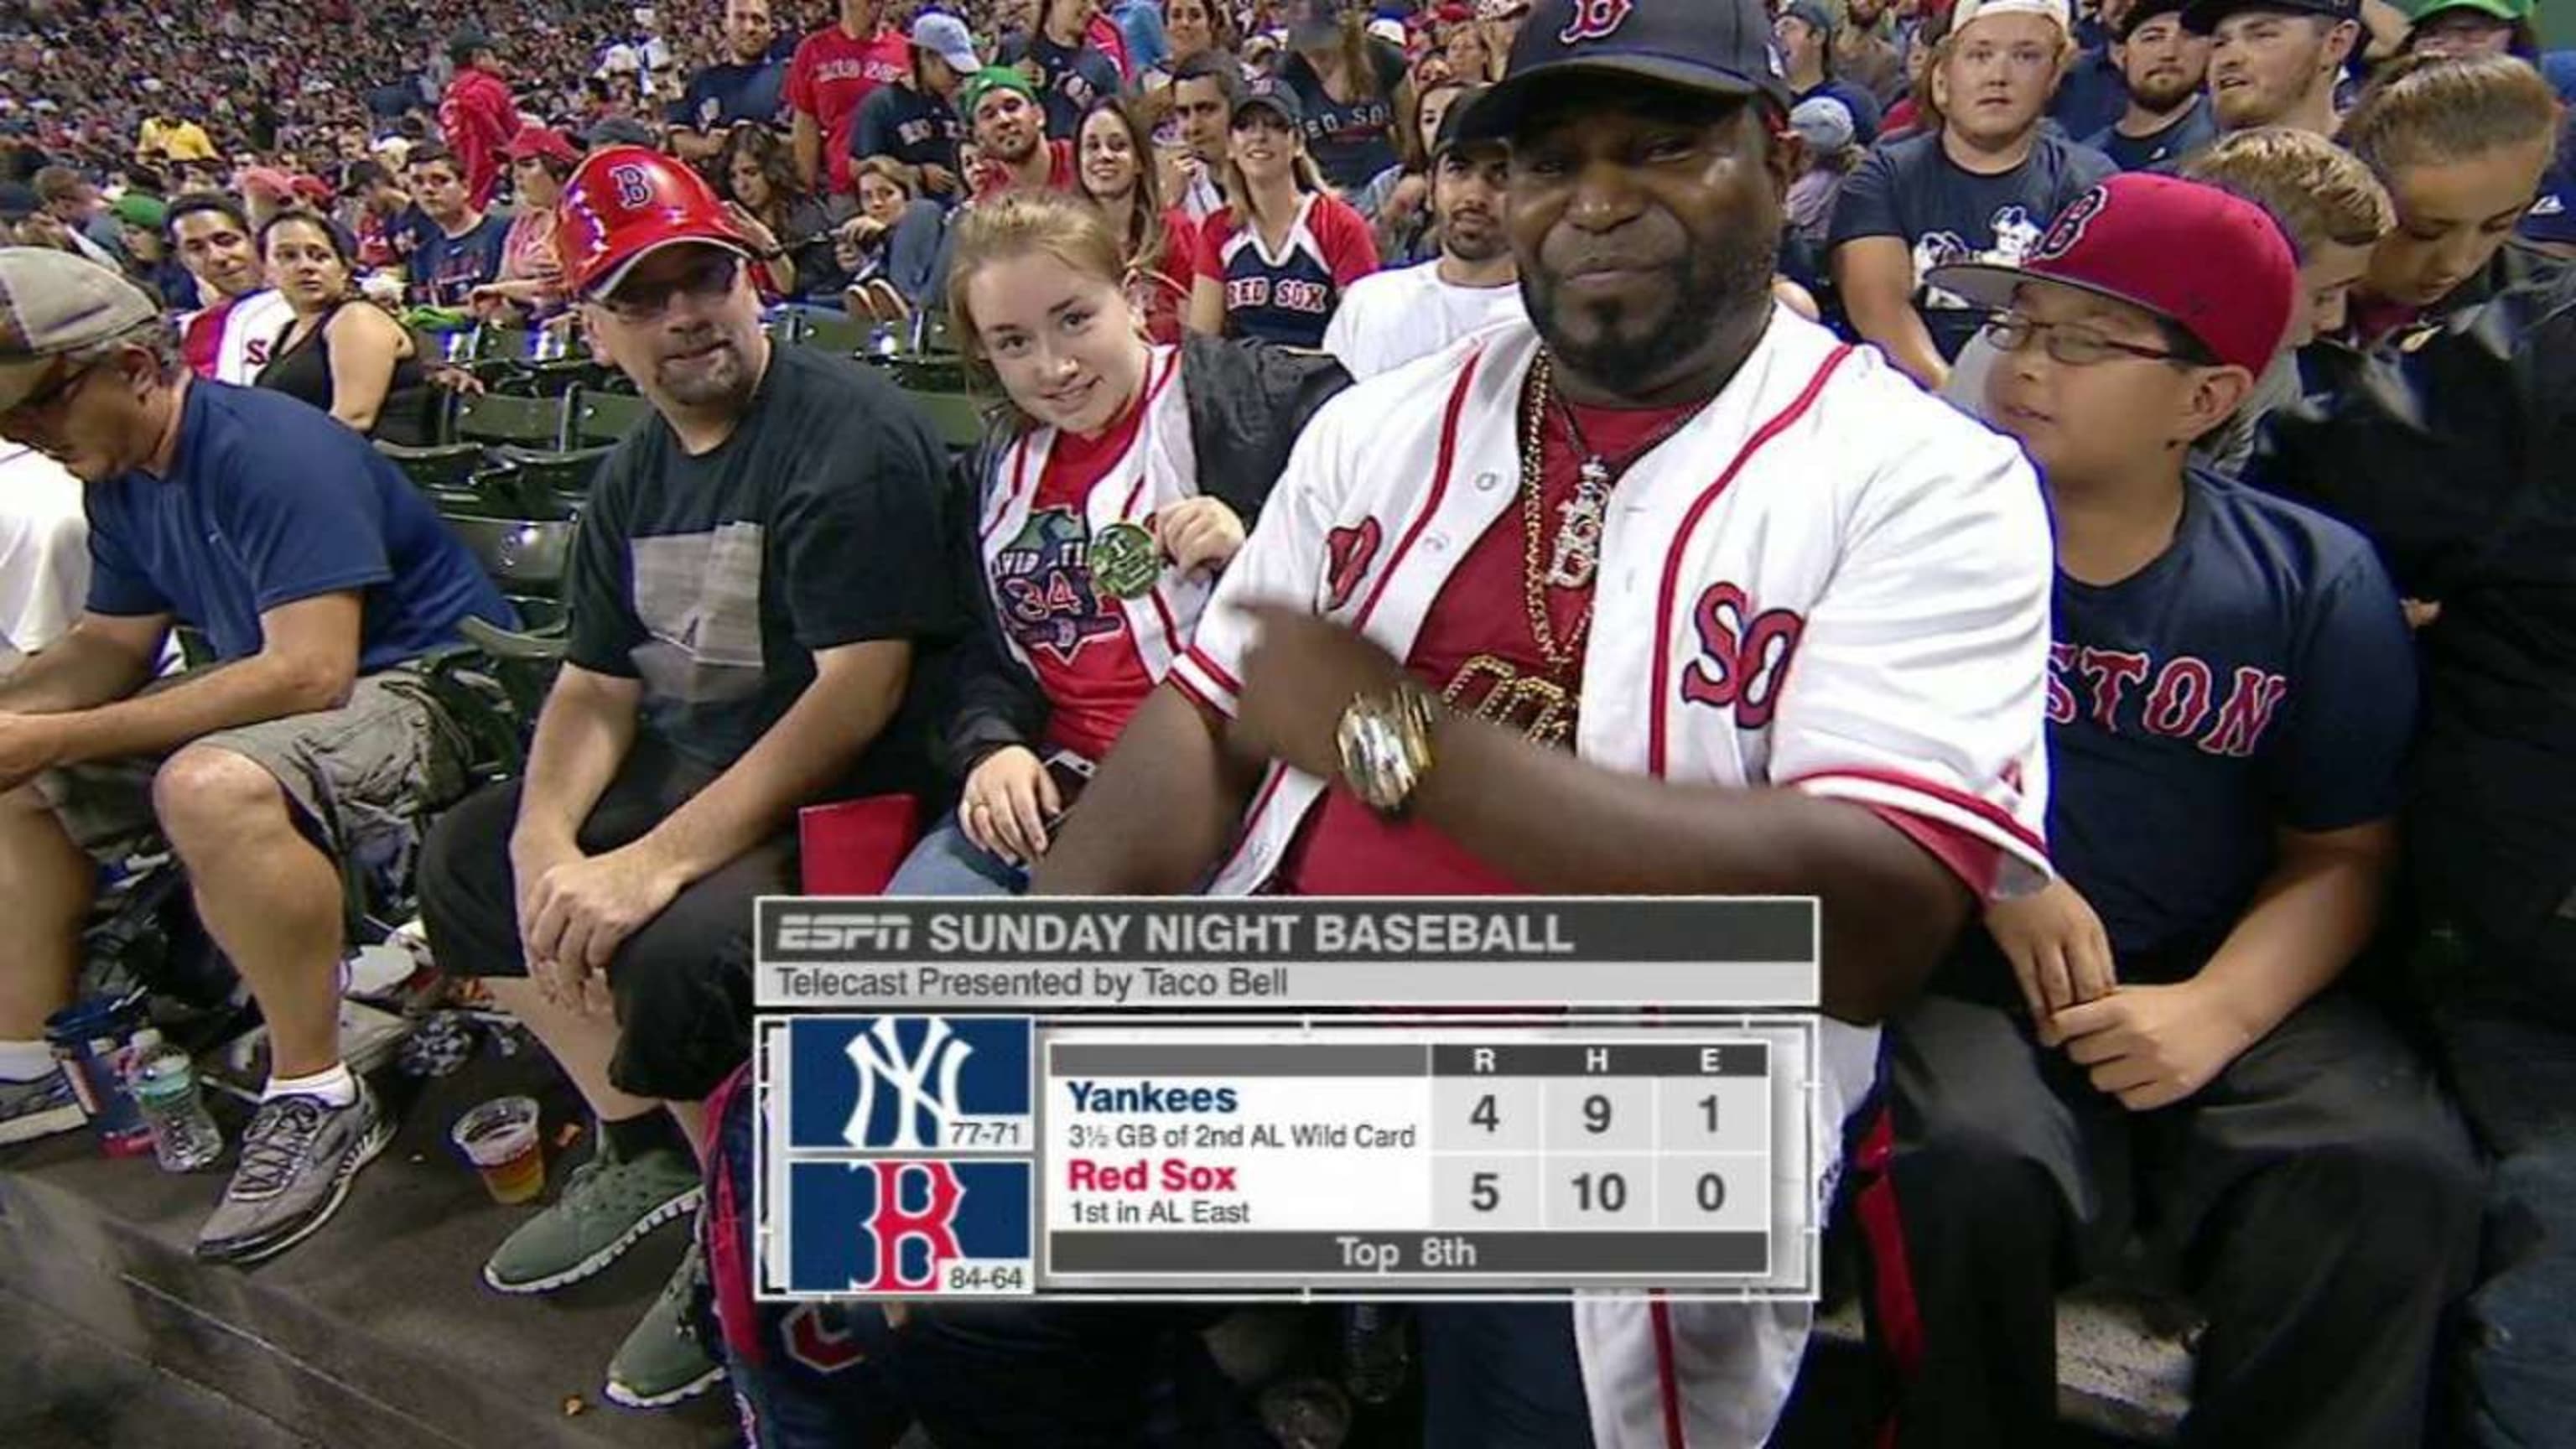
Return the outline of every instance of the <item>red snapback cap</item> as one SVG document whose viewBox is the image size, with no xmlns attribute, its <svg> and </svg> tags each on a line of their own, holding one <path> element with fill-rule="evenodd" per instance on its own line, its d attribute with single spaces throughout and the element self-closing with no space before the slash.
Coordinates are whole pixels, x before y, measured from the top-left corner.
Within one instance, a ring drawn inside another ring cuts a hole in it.
<svg viewBox="0 0 2576 1449">
<path fill-rule="evenodd" d="M 2287 331 L 2297 296 L 2297 263 L 2277 222 L 2258 204 L 2204 183 L 2134 171 L 2114 176 L 2070 203 L 2018 266 L 1979 262 L 1938 266 L 1926 277 L 1930 284 L 1987 307 L 2008 308 L 2018 287 L 2032 281 L 2054 282 L 2140 307 L 2183 328 L 2218 360 L 2260 375 L 2270 364 Z"/>
</svg>

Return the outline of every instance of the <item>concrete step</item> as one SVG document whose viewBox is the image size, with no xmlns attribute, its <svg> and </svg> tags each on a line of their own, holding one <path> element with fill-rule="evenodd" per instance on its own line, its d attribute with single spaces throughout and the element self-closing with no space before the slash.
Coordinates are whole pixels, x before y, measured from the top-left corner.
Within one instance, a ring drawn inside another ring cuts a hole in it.
<svg viewBox="0 0 2576 1449">
<path fill-rule="evenodd" d="M 477 1449 L 500 1444 L 620 1445 L 635 1449 L 710 1449 L 735 1442 L 730 1400 L 719 1391 L 671 1411 L 641 1414 L 611 1406 L 600 1393 L 606 1362 L 677 1262 L 684 1240 L 679 1225 L 658 1232 L 597 1278 L 543 1298 L 504 1297 L 483 1287 L 479 1268 L 491 1249 L 535 1208 L 496 1206 L 446 1143 L 446 1129 L 468 1106 L 492 1096 L 524 1091 L 546 1104 L 548 1132 L 574 1118 L 577 1102 L 550 1065 L 528 1053 L 498 1060 L 487 1052 L 463 1073 L 422 1083 L 384 1072 L 374 1078 L 401 1127 L 393 1146 L 359 1176 L 338 1215 L 314 1237 L 249 1270 L 197 1263 L 191 1252 L 195 1233 L 218 1199 L 233 1162 L 187 1177 L 161 1173 L 150 1160 L 101 1158 L 86 1134 L 68 1134 L 0 1152 L 0 1282 L 53 1321 L 320 1444 L 388 1449 Z M 42 1402 L 80 1391 L 78 1379 L 9 1375 Z M 589 1150 L 584 1142 L 548 1163 L 553 1188 Z M 238 1103 L 217 1101 L 215 1114 L 235 1141 L 246 1113 Z M 262 1442 L 218 1434 L 197 1445 Z M 23 1443 L 0 1422 L 0 1443 Z"/>
</svg>

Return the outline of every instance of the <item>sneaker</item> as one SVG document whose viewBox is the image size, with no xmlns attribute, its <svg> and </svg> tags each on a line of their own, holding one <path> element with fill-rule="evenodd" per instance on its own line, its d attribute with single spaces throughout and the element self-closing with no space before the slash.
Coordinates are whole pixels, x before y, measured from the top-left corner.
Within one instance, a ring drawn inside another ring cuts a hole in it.
<svg viewBox="0 0 2576 1449">
<path fill-rule="evenodd" d="M 487 1285 L 503 1293 L 534 1294 L 560 1288 L 597 1274 L 654 1229 L 694 1211 L 702 1195 L 702 1177 L 696 1161 L 684 1151 L 657 1147 L 630 1160 L 618 1158 L 603 1134 L 590 1160 L 573 1170 L 557 1202 L 520 1226 L 494 1252 L 482 1271 Z"/>
<path fill-rule="evenodd" d="M 239 1162 L 223 1199 L 200 1233 L 195 1254 L 208 1261 L 243 1263 L 268 1257 L 298 1242 L 322 1226 L 343 1201 L 354 1174 L 382 1151 L 393 1135 L 370 1087 L 359 1077 L 353 1102 L 337 1107 L 314 1095 L 286 1095 L 260 1103 L 243 1134 Z"/>
<path fill-rule="evenodd" d="M 725 1371 L 685 1326 L 694 1299 L 708 1291 L 708 1280 L 701 1251 L 693 1239 L 677 1269 L 648 1312 L 617 1350 L 610 1364 L 604 1392 L 610 1400 L 625 1407 L 643 1409 L 668 1407 L 704 1392 L 725 1377 Z"/>
<path fill-rule="evenodd" d="M 31 1080 L 0 1080 L 0 1144 L 12 1144 L 78 1128 L 87 1120 L 67 1080 L 59 1070 Z"/>
</svg>

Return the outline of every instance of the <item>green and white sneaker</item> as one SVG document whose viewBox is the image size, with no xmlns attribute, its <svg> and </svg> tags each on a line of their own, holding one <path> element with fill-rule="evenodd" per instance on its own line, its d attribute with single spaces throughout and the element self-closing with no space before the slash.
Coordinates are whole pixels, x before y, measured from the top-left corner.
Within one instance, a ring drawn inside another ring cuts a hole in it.
<svg viewBox="0 0 2576 1449">
<path fill-rule="evenodd" d="M 573 1170 L 558 1201 L 519 1227 L 494 1252 L 482 1271 L 485 1282 L 496 1291 L 514 1294 L 541 1294 L 595 1275 L 658 1226 L 683 1218 L 695 1209 L 703 1193 L 699 1165 L 684 1151 L 660 1147 L 628 1160 L 618 1157 L 603 1133 L 591 1160 Z"/>
<path fill-rule="evenodd" d="M 724 1369 L 685 1327 L 693 1299 L 707 1290 L 707 1276 L 699 1247 L 694 1236 L 680 1264 L 649 1311 L 621 1345 L 610 1363 L 604 1393 L 611 1401 L 629 1408 L 648 1409 L 667 1407 L 705 1392 L 724 1377 Z"/>
</svg>

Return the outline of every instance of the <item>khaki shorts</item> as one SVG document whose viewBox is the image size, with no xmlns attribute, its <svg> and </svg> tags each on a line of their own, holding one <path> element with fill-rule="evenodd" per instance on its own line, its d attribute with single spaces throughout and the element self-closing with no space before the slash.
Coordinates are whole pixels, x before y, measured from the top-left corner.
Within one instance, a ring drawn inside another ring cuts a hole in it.
<svg viewBox="0 0 2576 1449">
<path fill-rule="evenodd" d="M 413 670 L 398 668 L 361 677 L 342 707 L 208 733 L 188 748 L 217 748 L 254 761 L 278 781 L 305 835 L 339 865 L 353 887 L 370 879 L 407 880 L 427 818 L 462 794 L 465 756 L 461 735 Z M 154 778 L 165 758 L 137 757 L 84 764 L 47 772 L 35 782 L 68 835 L 95 859 L 113 863 L 151 846 L 160 834 L 152 801 Z M 182 682 L 183 678 L 155 682 L 148 693 Z"/>
</svg>

